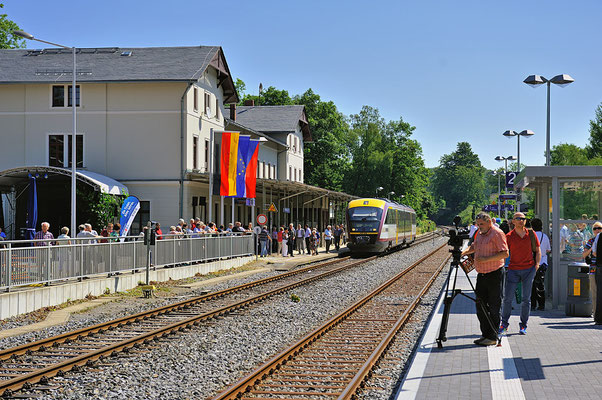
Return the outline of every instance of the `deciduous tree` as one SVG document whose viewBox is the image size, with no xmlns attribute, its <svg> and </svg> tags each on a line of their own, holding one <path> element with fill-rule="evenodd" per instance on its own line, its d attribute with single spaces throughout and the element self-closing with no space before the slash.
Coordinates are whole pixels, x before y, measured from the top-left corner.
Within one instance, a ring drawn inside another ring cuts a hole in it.
<svg viewBox="0 0 602 400">
<path fill-rule="evenodd" d="M 0 49 L 23 48 L 25 47 L 25 40 L 13 34 L 13 30 L 20 30 L 19 26 L 13 21 L 8 18 L 7 14 L 0 14 Z M 4 8 L 4 4 L 0 3 L 0 8 Z"/>
</svg>

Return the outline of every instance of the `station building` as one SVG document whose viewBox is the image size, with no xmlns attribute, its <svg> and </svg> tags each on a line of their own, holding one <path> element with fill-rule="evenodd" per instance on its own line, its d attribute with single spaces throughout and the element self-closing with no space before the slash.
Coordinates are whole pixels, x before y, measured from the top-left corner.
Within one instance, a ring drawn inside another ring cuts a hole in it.
<svg viewBox="0 0 602 400">
<path fill-rule="evenodd" d="M 159 221 L 165 229 L 181 218 L 199 217 L 203 220 L 226 224 L 238 220 L 244 223 L 253 222 L 258 213 L 267 213 L 270 224 L 309 223 L 322 229 L 353 196 L 304 184 L 303 145 L 312 139 L 303 106 L 234 106 L 239 101 L 223 50 L 217 46 L 191 47 L 119 48 L 83 48 L 77 50 L 77 60 L 75 102 L 77 109 L 76 164 L 78 181 L 104 193 L 137 196 L 141 202 L 141 208 L 131 230 L 135 235 L 148 220 Z M 18 238 L 18 229 L 24 225 L 24 212 L 28 175 L 33 174 L 43 178 L 38 180 L 38 221 L 51 222 L 51 231 L 57 235 L 60 226 L 69 226 L 72 127 L 71 88 L 73 58 L 70 50 L 55 49 L 29 50 L 0 50 L 0 187 L 3 223 L 10 238 Z M 219 197 L 219 161 L 221 134 L 223 130 L 237 131 L 255 138 L 264 138 L 259 151 L 257 194 L 255 201 Z M 211 157 L 214 161 L 214 191 L 208 190 Z"/>
</svg>

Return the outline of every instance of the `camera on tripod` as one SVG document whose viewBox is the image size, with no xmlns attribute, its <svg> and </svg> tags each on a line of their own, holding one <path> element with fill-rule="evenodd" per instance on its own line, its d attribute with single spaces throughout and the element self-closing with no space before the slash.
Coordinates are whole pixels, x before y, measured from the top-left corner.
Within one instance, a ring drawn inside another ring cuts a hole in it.
<svg viewBox="0 0 602 400">
<path fill-rule="evenodd" d="M 471 272 L 474 268 L 473 263 L 474 263 L 474 259 L 472 255 L 466 256 L 462 256 L 462 248 L 465 240 L 470 239 L 470 230 L 466 227 L 460 227 L 461 219 L 458 215 L 452 220 L 456 229 L 450 229 L 448 233 L 449 235 L 448 245 L 454 247 L 450 251 L 453 257 L 452 261 L 452 265 L 456 265 L 459 266 L 467 273 Z"/>
</svg>

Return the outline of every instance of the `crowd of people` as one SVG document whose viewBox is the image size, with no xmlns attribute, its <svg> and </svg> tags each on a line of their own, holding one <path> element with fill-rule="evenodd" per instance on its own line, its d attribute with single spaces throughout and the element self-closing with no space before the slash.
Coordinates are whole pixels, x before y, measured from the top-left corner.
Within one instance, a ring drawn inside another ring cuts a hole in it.
<svg viewBox="0 0 602 400">
<path fill-rule="evenodd" d="M 259 246 L 258 253 L 263 257 L 270 255 L 294 256 L 295 249 L 298 255 L 307 252 L 307 254 L 316 255 L 321 244 L 325 246 L 326 252 L 330 252 L 332 246 L 337 252 L 346 242 L 346 232 L 343 224 L 331 226 L 329 224 L 323 232 L 309 226 L 298 224 L 296 230 L 291 222 L 288 227 L 282 226 L 278 228 L 274 225 L 270 232 L 265 225 L 260 226 L 261 230 L 258 236 Z M 239 222 L 229 223 L 227 227 L 210 222 L 206 224 L 198 218 L 191 218 L 188 223 L 183 219 L 179 219 L 178 223 L 169 227 L 169 231 L 164 233 L 158 221 L 153 227 L 157 240 L 185 238 L 197 238 L 209 235 L 213 236 L 237 234 L 249 235 L 254 233 L 252 222 L 245 227 Z M 117 223 L 109 223 L 101 229 L 100 235 L 89 223 L 79 225 L 76 237 L 80 243 L 104 243 L 119 241 L 121 226 Z M 34 236 L 34 246 L 43 246 L 72 243 L 68 226 L 60 229 L 61 234 L 56 238 L 49 230 L 50 226 L 49 222 L 42 222 L 40 231 L 36 232 Z M 143 227 L 138 237 L 139 239 L 143 237 L 147 227 Z M 6 239 L 6 235 L 0 230 L 0 240 Z"/>
<path fill-rule="evenodd" d="M 304 254 L 313 255 L 317 255 L 319 247 L 324 244 L 326 254 L 331 251 L 331 245 L 338 253 L 340 246 L 346 244 L 346 232 L 343 224 L 333 226 L 328 225 L 323 232 L 319 232 L 316 228 L 305 225 L 298 224 L 296 229 L 292 223 L 287 227 L 283 226 L 278 227 L 273 226 L 270 232 L 266 226 L 261 226 L 261 232 L 259 233 L 260 255 L 263 257 L 270 255 L 286 257 L 294 257 L 294 252 L 296 249 L 298 255 Z"/>
<path fill-rule="evenodd" d="M 492 219 L 488 213 L 480 213 L 471 227 L 469 245 L 461 255 L 473 255 L 477 278 L 475 292 L 478 299 L 476 311 L 480 326 L 482 336 L 474 342 L 478 345 L 487 346 L 496 344 L 498 334 L 507 334 L 512 307 L 512 300 L 516 297 L 520 307 L 519 333 L 525 336 L 531 310 L 545 310 L 545 290 L 544 281 L 548 263 L 547 257 L 551 250 L 550 241 L 547 235 L 542 232 L 543 223 L 538 217 L 529 221 L 523 213 L 517 212 L 509 222 Z M 602 271 L 597 255 L 602 249 L 602 240 L 598 240 L 602 231 L 602 223 L 598 220 L 591 226 L 592 236 L 583 247 L 581 257 L 589 257 L 590 271 L 592 277 L 594 310 L 593 315 L 595 324 L 602 326 L 602 291 L 596 293 L 595 286 L 602 286 Z M 582 223 L 576 230 L 581 233 L 590 227 Z M 516 291 L 519 282 L 522 286 L 522 293 L 517 296 Z"/>
</svg>

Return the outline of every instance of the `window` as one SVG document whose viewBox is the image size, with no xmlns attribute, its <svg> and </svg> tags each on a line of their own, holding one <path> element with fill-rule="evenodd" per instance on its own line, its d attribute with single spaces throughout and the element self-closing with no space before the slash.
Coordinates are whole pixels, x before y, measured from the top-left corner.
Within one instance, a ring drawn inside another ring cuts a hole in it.
<svg viewBox="0 0 602 400">
<path fill-rule="evenodd" d="M 302 172 L 303 171 L 299 170 L 299 182 L 303 182 L 302 177 Z"/>
<path fill-rule="evenodd" d="M 204 93 L 204 98 L 205 114 L 206 116 L 210 116 L 211 114 L 211 94 L 207 92 Z"/>
<path fill-rule="evenodd" d="M 205 153 L 204 159 L 204 163 L 205 171 L 209 171 L 209 150 L 210 148 L 208 139 L 205 139 L 205 149 L 204 153 Z"/>
<path fill-rule="evenodd" d="M 294 172 L 294 181 L 297 181 L 297 170 L 295 167 Z"/>
<path fill-rule="evenodd" d="M 289 171 L 288 180 L 292 180 L 292 168 L 293 167 L 289 166 Z"/>
<path fill-rule="evenodd" d="M 140 201 L 140 208 L 132 223 L 130 231 L 130 236 L 138 236 L 141 231 L 143 226 L 145 226 L 150 219 L 150 201 Z"/>
<path fill-rule="evenodd" d="M 218 119 L 220 118 L 219 111 L 220 109 L 219 104 L 219 100 L 216 96 L 215 107 L 215 115 L 216 119 Z"/>
<path fill-rule="evenodd" d="M 193 139 L 193 169 L 198 169 L 198 136 L 194 136 Z"/>
<path fill-rule="evenodd" d="M 72 135 L 60 134 L 52 134 L 48 136 L 48 165 L 58 167 L 67 168 L 71 168 L 71 156 L 72 146 L 71 142 Z M 77 135 L 76 151 L 77 163 L 76 167 L 80 168 L 84 168 L 83 151 L 84 148 L 83 143 L 83 137 L 82 133 Z"/>
<path fill-rule="evenodd" d="M 84 166 L 83 161 L 83 135 L 77 135 L 76 140 L 76 156 L 77 162 L 76 167 L 82 168 Z M 72 147 L 71 141 L 72 143 L 72 135 L 68 135 L 68 157 L 64 157 L 70 160 L 69 161 L 67 167 L 71 168 L 72 164 L 71 163 Z"/>
<path fill-rule="evenodd" d="M 72 85 L 52 85 L 52 98 L 51 102 L 53 107 L 72 107 Z M 76 84 L 76 106 L 80 108 L 80 86 Z M 66 87 L 68 93 L 67 106 L 65 103 L 65 95 Z"/>
<path fill-rule="evenodd" d="M 48 163 L 49 166 L 60 167 L 64 167 L 64 135 L 49 135 L 48 152 L 49 156 Z"/>
<path fill-rule="evenodd" d="M 295 135 L 294 140 L 294 148 L 293 146 L 294 152 L 296 152 L 298 151 L 298 139 Z"/>
<path fill-rule="evenodd" d="M 261 176 L 258 177 L 263 178 L 265 177 L 265 171 L 264 166 L 265 168 L 264 162 L 260 162 L 259 169 L 260 171 L 259 175 Z"/>
<path fill-rule="evenodd" d="M 195 111 L 198 111 L 198 89 L 195 87 L 193 91 L 193 107 Z"/>
<path fill-rule="evenodd" d="M 264 163 L 263 166 L 263 174 L 264 178 L 268 179 L 268 171 L 269 165 L 268 165 Z"/>
</svg>

